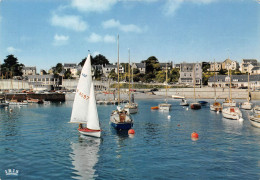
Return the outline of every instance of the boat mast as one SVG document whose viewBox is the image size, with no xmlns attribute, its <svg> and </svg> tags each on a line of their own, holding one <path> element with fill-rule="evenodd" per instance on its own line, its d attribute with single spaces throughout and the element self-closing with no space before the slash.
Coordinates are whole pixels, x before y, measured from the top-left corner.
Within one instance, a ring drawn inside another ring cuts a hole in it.
<svg viewBox="0 0 260 180">
<path fill-rule="evenodd" d="M 128 67 L 129 81 L 129 105 L 131 102 L 131 98 L 130 85 L 131 74 L 130 73 L 130 49 L 128 49 L 129 61 Z"/>
<path fill-rule="evenodd" d="M 168 89 L 167 84 L 168 86 L 167 81 L 167 62 L 166 65 L 166 104 L 167 102 L 167 87 Z"/>
<path fill-rule="evenodd" d="M 230 69 L 229 67 L 230 75 L 230 102 L 232 100 L 232 96 L 231 87 L 231 81 L 232 75 L 230 74 L 232 74 L 230 70 Z"/>
<path fill-rule="evenodd" d="M 249 85 L 250 85 L 249 76 L 249 71 L 248 73 L 248 103 L 250 101 L 249 96 L 250 91 L 249 93 L 250 90 Z"/>
<path fill-rule="evenodd" d="M 118 73 L 117 71 L 118 75 L 118 106 L 120 103 L 120 89 L 119 76 L 119 34 L 117 38 L 118 39 L 117 43 L 118 47 L 118 58 L 117 65 L 117 69 Z"/>
<path fill-rule="evenodd" d="M 216 82 L 215 71 L 215 64 L 216 66 L 215 61 L 214 59 L 214 88 L 215 100 L 216 103 L 216 87 L 215 80 Z"/>
<path fill-rule="evenodd" d="M 193 78 L 194 92 L 194 100 L 196 103 L 196 99 L 195 88 L 195 79 L 196 81 L 195 74 L 195 64 L 193 64 Z"/>
</svg>

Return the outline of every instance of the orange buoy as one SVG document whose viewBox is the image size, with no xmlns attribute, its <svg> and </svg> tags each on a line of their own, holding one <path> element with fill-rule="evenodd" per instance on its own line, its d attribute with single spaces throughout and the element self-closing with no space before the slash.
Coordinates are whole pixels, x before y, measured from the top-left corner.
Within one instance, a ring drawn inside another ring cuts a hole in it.
<svg viewBox="0 0 260 180">
<path fill-rule="evenodd" d="M 191 138 L 193 138 L 198 139 L 199 137 L 198 133 L 195 132 L 195 131 L 191 134 Z"/>
<path fill-rule="evenodd" d="M 129 129 L 128 134 L 135 134 L 135 133 L 134 129 Z"/>
</svg>

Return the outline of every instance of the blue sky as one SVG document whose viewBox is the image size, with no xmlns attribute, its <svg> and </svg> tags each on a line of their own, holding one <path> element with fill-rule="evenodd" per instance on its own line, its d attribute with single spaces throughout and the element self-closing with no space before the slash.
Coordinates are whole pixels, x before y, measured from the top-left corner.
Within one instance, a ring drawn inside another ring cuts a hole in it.
<svg viewBox="0 0 260 180">
<path fill-rule="evenodd" d="M 156 56 L 160 62 L 172 61 L 176 63 L 184 62 L 222 61 L 228 57 L 239 62 L 244 58 L 255 58 L 260 60 L 260 5 L 257 0 L 0 0 L 0 55 L 1 63 L 8 54 L 13 54 L 17 57 L 19 62 L 27 66 L 37 66 L 37 72 L 41 69 L 47 70 L 58 63 L 79 63 L 88 53 L 89 49 L 94 56 L 99 53 L 107 57 L 111 63 L 117 62 L 117 33 L 120 37 L 120 62 L 128 62 L 128 47 L 131 52 L 131 61 L 138 62 L 146 59 L 150 56 Z"/>
</svg>

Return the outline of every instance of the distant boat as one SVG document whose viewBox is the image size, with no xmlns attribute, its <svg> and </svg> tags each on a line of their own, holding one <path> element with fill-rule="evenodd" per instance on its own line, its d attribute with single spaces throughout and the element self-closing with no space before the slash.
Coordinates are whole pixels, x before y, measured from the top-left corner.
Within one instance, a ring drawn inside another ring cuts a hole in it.
<svg viewBox="0 0 260 180">
<path fill-rule="evenodd" d="M 78 82 L 77 88 L 73 105 L 70 122 L 73 123 L 79 123 L 79 127 L 78 130 L 81 134 L 89 136 L 97 137 L 101 137 L 101 131 L 97 109 L 94 89 L 94 85 L 92 81 L 91 64 L 91 58 L 90 54 L 89 54 L 82 69 L 79 81 Z"/>
<path fill-rule="evenodd" d="M 110 116 L 110 122 L 111 126 L 115 128 L 117 130 L 127 130 L 131 129 L 133 125 L 133 121 L 129 113 L 123 108 L 119 106 L 121 101 L 120 100 L 120 92 L 119 75 L 119 35 L 118 37 L 118 58 L 117 67 L 118 73 L 117 71 L 118 77 L 118 104 L 117 109 L 112 112 Z"/>
<path fill-rule="evenodd" d="M 165 103 L 161 103 L 158 105 L 159 109 L 159 110 L 166 111 L 170 111 L 171 109 L 171 104 L 168 103 L 167 100 L 168 99 L 167 92 L 168 85 L 167 80 L 168 80 L 167 77 L 167 70 L 168 72 L 167 66 L 167 62 L 166 64 L 166 80 L 165 84 L 166 86 L 165 87 L 166 91 L 165 98 Z"/>
<path fill-rule="evenodd" d="M 188 104 L 186 99 L 182 99 L 182 101 L 180 103 L 181 106 L 189 106 L 189 102 Z"/>
<path fill-rule="evenodd" d="M 6 100 L 4 98 L 0 98 L 0 107 L 4 107 L 9 105 L 8 101 L 7 103 Z"/>
<path fill-rule="evenodd" d="M 249 116 L 249 118 L 251 125 L 256 127 L 260 128 L 260 115 L 258 114 L 256 114 L 252 116 Z"/>
<path fill-rule="evenodd" d="M 201 104 L 196 102 L 196 98 L 195 87 L 195 80 L 196 82 L 195 73 L 195 67 L 193 64 L 193 80 L 194 94 L 194 103 L 191 103 L 190 106 L 191 109 L 196 110 L 201 109 Z"/>
<path fill-rule="evenodd" d="M 198 103 L 200 103 L 201 105 L 205 105 L 209 102 L 205 101 L 198 101 Z"/>
<path fill-rule="evenodd" d="M 131 77 L 130 68 L 130 50 L 128 51 L 129 53 L 129 62 L 128 66 L 129 82 L 129 92 L 128 90 L 129 98 L 129 103 L 128 103 L 124 106 L 125 110 L 129 113 L 127 114 L 133 114 L 138 112 L 138 104 L 134 102 L 134 94 L 132 94 L 132 99 L 131 96 L 131 92 L 130 81 Z"/>
<path fill-rule="evenodd" d="M 215 62 L 214 65 L 214 90 L 215 98 L 214 103 L 210 105 L 210 110 L 213 111 L 218 112 L 222 112 L 223 107 L 222 106 L 220 102 L 217 102 L 216 87 L 216 83 L 215 85 L 216 80 L 215 71 Z"/>
<path fill-rule="evenodd" d="M 248 72 L 248 92 L 247 101 L 242 103 L 241 106 L 241 108 L 247 110 L 251 110 L 252 109 L 252 105 L 253 105 L 250 101 L 250 95 L 249 97 L 250 92 L 249 91 L 250 91 L 250 87 L 249 82 L 250 84 L 249 78 L 249 74 Z"/>
<path fill-rule="evenodd" d="M 183 96 L 176 95 L 172 95 L 172 98 L 175 99 L 185 99 L 185 97 Z"/>
</svg>

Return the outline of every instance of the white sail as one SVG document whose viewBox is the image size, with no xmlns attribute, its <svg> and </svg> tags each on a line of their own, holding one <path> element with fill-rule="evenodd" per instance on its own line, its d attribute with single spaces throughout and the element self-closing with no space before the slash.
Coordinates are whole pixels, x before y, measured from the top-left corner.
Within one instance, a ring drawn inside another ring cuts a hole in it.
<svg viewBox="0 0 260 180">
<path fill-rule="evenodd" d="M 93 100 L 95 103 L 94 89 L 93 82 L 92 84 L 91 65 L 91 58 L 89 54 L 82 69 L 79 81 L 77 87 L 74 101 L 72 111 L 70 123 L 88 123 L 93 124 L 89 121 L 97 121 L 99 122 L 97 114 L 96 106 L 93 106 Z M 96 119 L 89 119 L 92 117 L 96 117 Z M 91 88 L 93 88 L 92 92 L 91 94 Z M 92 115 L 93 112 L 96 115 Z M 95 107 L 95 111 L 93 110 Z"/>
<path fill-rule="evenodd" d="M 94 87 L 93 82 L 91 83 L 90 92 L 89 105 L 88 112 L 88 116 L 87 120 L 88 118 L 87 128 L 95 130 L 100 130 L 99 120 L 98 115 L 96 104 L 94 89 Z"/>
</svg>

